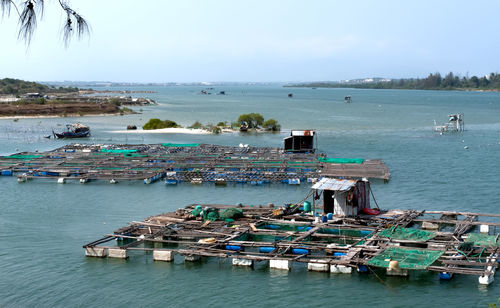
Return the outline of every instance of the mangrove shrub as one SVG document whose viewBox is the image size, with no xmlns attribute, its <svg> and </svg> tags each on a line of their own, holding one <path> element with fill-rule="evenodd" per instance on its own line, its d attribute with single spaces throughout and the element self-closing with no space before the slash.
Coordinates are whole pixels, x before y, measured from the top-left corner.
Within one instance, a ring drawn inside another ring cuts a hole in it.
<svg viewBox="0 0 500 308">
<path fill-rule="evenodd" d="M 264 121 L 264 117 L 260 114 L 256 113 L 251 113 L 247 114 L 243 114 L 238 117 L 238 122 L 240 123 L 245 122 L 248 124 L 249 128 L 257 128 L 262 125 Z"/>
<path fill-rule="evenodd" d="M 281 126 L 280 125 L 276 120 L 271 118 L 271 119 L 266 120 L 262 125 L 263 128 L 268 131 L 279 131 L 281 130 Z"/>
<path fill-rule="evenodd" d="M 151 119 L 143 126 L 143 128 L 144 130 L 148 130 L 166 128 L 174 128 L 179 127 L 177 123 L 173 121 L 169 120 L 162 120 L 155 118 Z"/>
</svg>

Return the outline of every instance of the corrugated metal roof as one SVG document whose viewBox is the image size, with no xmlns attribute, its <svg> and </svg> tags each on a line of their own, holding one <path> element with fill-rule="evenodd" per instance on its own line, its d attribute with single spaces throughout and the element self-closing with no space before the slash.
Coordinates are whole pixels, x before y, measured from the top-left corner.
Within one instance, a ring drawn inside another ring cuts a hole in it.
<svg viewBox="0 0 500 308">
<path fill-rule="evenodd" d="M 348 180 L 338 179 L 328 178 L 324 178 L 312 186 L 312 189 L 325 190 L 341 191 L 345 191 L 349 190 L 356 185 L 357 180 Z"/>
</svg>

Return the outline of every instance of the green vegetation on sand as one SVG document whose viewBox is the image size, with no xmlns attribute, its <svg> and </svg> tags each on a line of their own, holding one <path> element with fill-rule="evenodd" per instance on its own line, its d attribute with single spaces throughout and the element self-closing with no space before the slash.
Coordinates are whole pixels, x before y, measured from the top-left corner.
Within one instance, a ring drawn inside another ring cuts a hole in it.
<svg viewBox="0 0 500 308">
<path fill-rule="evenodd" d="M 151 119 L 143 126 L 144 131 L 145 130 L 149 130 L 167 128 L 175 128 L 180 126 L 175 122 L 170 120 L 162 120 L 155 118 Z"/>
</svg>

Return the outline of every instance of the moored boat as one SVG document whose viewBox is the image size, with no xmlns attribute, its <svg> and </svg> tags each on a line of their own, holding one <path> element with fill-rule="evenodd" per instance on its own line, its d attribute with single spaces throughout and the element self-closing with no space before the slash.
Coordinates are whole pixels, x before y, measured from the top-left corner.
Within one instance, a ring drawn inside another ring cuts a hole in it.
<svg viewBox="0 0 500 308">
<path fill-rule="evenodd" d="M 75 123 L 77 124 L 67 124 L 66 126 L 67 130 L 63 132 L 59 133 L 52 132 L 56 138 L 80 138 L 89 137 L 90 135 L 90 128 L 87 126 L 80 123 Z"/>
</svg>

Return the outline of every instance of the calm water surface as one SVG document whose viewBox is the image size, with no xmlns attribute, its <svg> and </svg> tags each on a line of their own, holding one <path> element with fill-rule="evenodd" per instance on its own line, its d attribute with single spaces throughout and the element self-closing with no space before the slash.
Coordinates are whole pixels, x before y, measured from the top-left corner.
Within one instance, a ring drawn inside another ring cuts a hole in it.
<svg viewBox="0 0 500 308">
<path fill-rule="evenodd" d="M 55 185 L 55 181 L 39 181 L 19 185 L 12 177 L 0 177 L 0 306 L 147 306 L 169 306 L 176 307 L 215 306 L 220 307 L 249 306 L 386 306 L 390 307 L 429 306 L 486 307 L 500 296 L 500 283 L 496 282 L 488 287 L 479 286 L 476 277 L 457 276 L 451 281 L 442 283 L 434 273 L 413 273 L 409 279 L 381 276 L 385 285 L 373 275 L 333 275 L 309 272 L 299 265 L 286 273 L 270 270 L 262 264 L 252 270 L 232 267 L 229 261 L 208 260 L 195 264 L 153 262 L 151 255 L 134 252 L 128 261 L 85 258 L 81 246 L 132 221 L 190 204 L 203 202 L 265 204 L 271 202 L 279 204 L 300 200 L 308 191 L 308 186 L 292 187 L 279 184 L 261 187 L 236 185 L 220 188 L 211 185 L 170 187 L 163 184 L 121 183 L 114 185 L 100 183 Z M 332 157 L 382 158 L 390 168 L 392 179 L 388 184 L 376 181 L 373 187 L 377 201 L 382 208 L 401 208 L 478 211 L 500 213 L 500 93 L 332 89 L 288 89 L 277 86 L 237 86 L 217 87 L 214 92 L 225 90 L 227 95 L 198 95 L 203 87 L 146 87 L 158 93 L 149 95 L 161 105 L 142 107 L 142 114 L 128 116 L 5 120 L 0 120 L 0 154 L 5 155 L 18 151 L 49 150 L 63 145 L 67 142 L 42 138 L 68 122 L 81 121 L 91 126 L 93 137 L 83 143 L 129 143 L 196 142 L 236 145 L 240 143 L 262 146 L 280 146 L 289 129 L 310 128 L 319 130 L 319 149 Z M 111 131 L 124 129 L 128 124 L 142 125 L 151 117 L 174 120 L 183 125 L 189 125 L 198 120 L 204 123 L 235 120 L 240 113 L 257 112 L 281 122 L 284 132 L 279 134 L 199 136 L 178 134 L 158 135 L 117 134 Z M 433 121 L 446 122 L 448 113 L 465 113 L 466 133 L 439 136 L 431 131 Z M 344 104 L 343 97 L 352 94 L 353 104 Z M 286 97 L 289 92 L 295 93 L 293 98 Z"/>
</svg>

